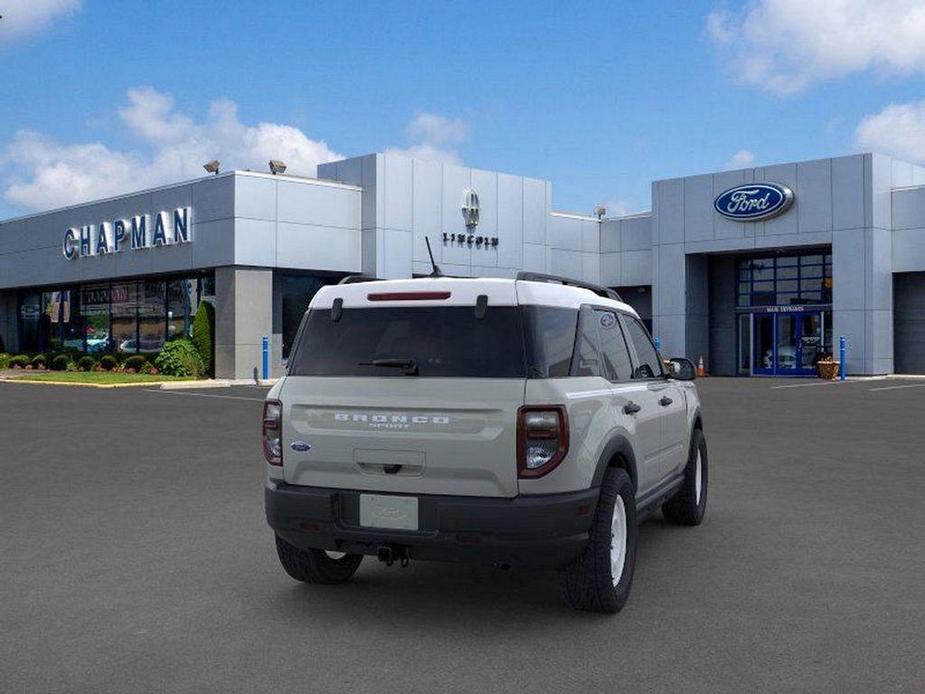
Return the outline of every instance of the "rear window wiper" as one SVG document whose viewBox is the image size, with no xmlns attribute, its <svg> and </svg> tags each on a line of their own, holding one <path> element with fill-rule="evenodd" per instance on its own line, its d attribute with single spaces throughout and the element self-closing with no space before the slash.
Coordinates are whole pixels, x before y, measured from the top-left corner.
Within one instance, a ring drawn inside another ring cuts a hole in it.
<svg viewBox="0 0 925 694">
<path fill-rule="evenodd" d="M 403 369 L 404 375 L 414 376 L 418 375 L 419 371 L 415 360 L 408 358 L 380 358 L 367 362 L 359 362 L 359 365 L 364 366 L 386 367 L 399 368 Z"/>
</svg>

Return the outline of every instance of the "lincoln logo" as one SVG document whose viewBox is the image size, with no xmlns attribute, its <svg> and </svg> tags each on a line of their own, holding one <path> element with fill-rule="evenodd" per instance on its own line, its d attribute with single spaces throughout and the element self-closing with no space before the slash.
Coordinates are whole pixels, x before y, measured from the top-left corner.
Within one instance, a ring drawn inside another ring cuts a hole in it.
<svg viewBox="0 0 925 694">
<path fill-rule="evenodd" d="M 466 227 L 471 230 L 475 228 L 479 222 L 479 199 L 477 194 L 472 188 L 467 188 L 464 192 L 462 206 L 461 208 Z"/>
<path fill-rule="evenodd" d="M 755 183 L 734 187 L 724 192 L 715 199 L 714 207 L 717 212 L 725 217 L 739 221 L 758 221 L 770 218 L 780 214 L 787 210 L 792 204 L 794 200 L 794 195 L 792 190 L 785 186 L 772 183 Z"/>
</svg>

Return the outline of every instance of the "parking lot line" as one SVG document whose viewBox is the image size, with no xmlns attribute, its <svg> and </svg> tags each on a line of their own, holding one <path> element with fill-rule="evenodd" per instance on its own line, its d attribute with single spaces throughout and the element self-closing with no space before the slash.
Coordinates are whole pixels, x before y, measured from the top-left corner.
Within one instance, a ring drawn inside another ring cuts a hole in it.
<svg viewBox="0 0 925 694">
<path fill-rule="evenodd" d="M 871 392 L 891 390 L 911 388 L 925 387 L 925 382 L 921 382 L 923 383 L 907 384 L 891 386 L 886 386 L 868 389 L 870 393 Z"/>
<path fill-rule="evenodd" d="M 256 398 L 240 396 L 223 395 L 219 395 L 200 393 L 195 393 L 172 390 L 146 389 L 146 392 L 175 395 L 225 399 L 243 400 L 248 401 L 263 402 L 266 398 Z"/>
<path fill-rule="evenodd" d="M 772 386 L 771 389 L 778 389 L 795 388 L 806 387 L 829 386 L 838 384 L 840 381 L 823 381 L 821 382 L 816 382 L 792 384 Z"/>
</svg>

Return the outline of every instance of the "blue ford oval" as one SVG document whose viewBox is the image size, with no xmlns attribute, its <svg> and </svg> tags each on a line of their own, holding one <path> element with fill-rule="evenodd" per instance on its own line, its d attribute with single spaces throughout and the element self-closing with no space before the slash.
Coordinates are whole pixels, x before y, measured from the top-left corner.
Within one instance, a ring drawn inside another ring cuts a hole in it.
<svg viewBox="0 0 925 694">
<path fill-rule="evenodd" d="M 739 221 L 758 221 L 778 215 L 787 210 L 793 202 L 794 196 L 792 190 L 785 186 L 771 183 L 755 183 L 737 186 L 728 190 L 717 196 L 714 202 L 714 207 L 718 213 L 725 217 Z"/>
</svg>

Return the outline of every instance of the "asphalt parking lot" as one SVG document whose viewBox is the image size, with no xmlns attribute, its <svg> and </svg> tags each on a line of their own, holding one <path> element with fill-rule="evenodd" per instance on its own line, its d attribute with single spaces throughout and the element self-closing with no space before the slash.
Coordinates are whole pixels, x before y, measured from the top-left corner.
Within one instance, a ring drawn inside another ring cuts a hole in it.
<svg viewBox="0 0 925 694">
<path fill-rule="evenodd" d="M 700 528 L 677 528 L 651 518 L 642 529 L 633 594 L 626 609 L 614 618 L 572 612 L 562 604 L 553 576 L 418 562 L 403 570 L 366 559 L 353 583 L 332 588 L 295 584 L 280 569 L 263 515 L 259 418 L 264 388 L 244 387 L 195 391 L 105 390 L 0 383 L 0 689 L 11 692 L 412 691 L 428 692 L 631 691 L 663 692 L 922 691 L 925 667 L 925 381 L 885 380 L 826 384 L 816 381 L 705 379 L 700 382 L 712 465 L 708 516 Z"/>
</svg>

